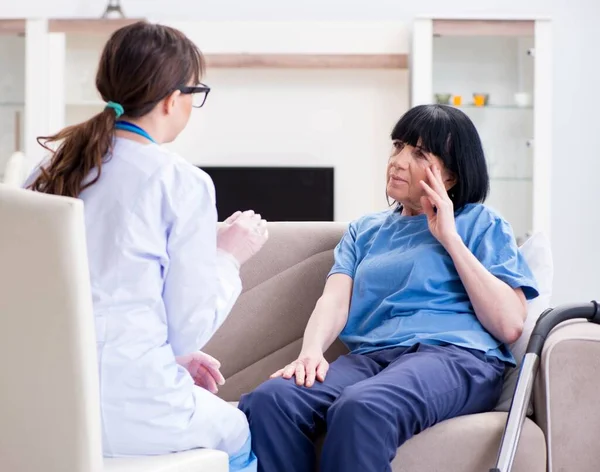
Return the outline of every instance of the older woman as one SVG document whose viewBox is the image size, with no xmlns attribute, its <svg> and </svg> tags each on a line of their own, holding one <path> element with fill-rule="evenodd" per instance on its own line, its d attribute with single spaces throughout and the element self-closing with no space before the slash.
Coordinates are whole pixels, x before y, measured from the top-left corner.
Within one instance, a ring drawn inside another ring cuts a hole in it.
<svg viewBox="0 0 600 472">
<path fill-rule="evenodd" d="M 429 105 L 409 109 L 392 131 L 393 148 L 387 168 L 387 195 L 397 203 L 391 210 L 365 216 L 351 223 L 335 251 L 335 261 L 321 296 L 308 323 L 299 358 L 276 373 L 253 392 L 243 397 L 240 406 L 248 417 L 260 472 L 311 472 L 315 465 L 314 440 L 326 431 L 320 469 L 328 472 L 389 471 L 398 447 L 414 435 L 445 419 L 492 409 L 500 396 L 504 368 L 515 363 L 506 345 L 519 339 L 526 313 L 526 301 L 539 295 L 533 275 L 519 252 L 510 226 L 501 216 L 482 204 L 488 194 L 489 180 L 480 138 L 470 119 L 463 112 L 447 106 Z M 339 335 L 351 352 L 329 365 L 322 355 Z"/>
</svg>

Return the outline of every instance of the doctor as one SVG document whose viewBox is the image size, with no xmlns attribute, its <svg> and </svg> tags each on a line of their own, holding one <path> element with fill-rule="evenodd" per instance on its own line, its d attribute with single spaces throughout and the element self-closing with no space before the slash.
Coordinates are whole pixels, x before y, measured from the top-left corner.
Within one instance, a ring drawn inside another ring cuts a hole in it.
<svg viewBox="0 0 600 472">
<path fill-rule="evenodd" d="M 160 145 L 173 141 L 186 126 L 193 107 L 202 107 L 210 89 L 201 83 L 205 60 L 195 45 L 179 31 L 168 27 L 141 22 L 117 30 L 104 47 L 96 78 L 97 89 L 107 104 L 105 110 L 85 122 L 62 130 L 57 135 L 40 139 L 53 156 L 30 177 L 26 185 L 34 191 L 80 198 L 85 202 L 86 231 L 96 327 L 100 380 L 104 451 L 106 456 L 153 455 L 198 448 L 215 448 L 229 453 L 231 471 L 256 471 L 256 460 L 250 448 L 249 428 L 244 414 L 213 394 L 222 381 L 217 360 L 199 352 L 223 322 L 241 291 L 239 267 L 262 247 L 267 238 L 266 222 L 252 211 L 238 212 L 226 220 L 218 232 L 214 185 L 208 175 Z"/>
</svg>

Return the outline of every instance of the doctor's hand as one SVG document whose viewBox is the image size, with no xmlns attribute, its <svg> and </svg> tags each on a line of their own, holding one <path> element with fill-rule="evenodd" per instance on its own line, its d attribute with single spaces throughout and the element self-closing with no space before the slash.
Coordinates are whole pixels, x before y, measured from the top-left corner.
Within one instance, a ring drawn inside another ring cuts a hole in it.
<svg viewBox="0 0 600 472">
<path fill-rule="evenodd" d="M 298 359 L 289 364 L 285 367 L 272 374 L 270 378 L 282 377 L 285 379 L 289 379 L 295 376 L 296 384 L 299 386 L 311 387 L 314 383 L 315 379 L 320 382 L 324 381 L 330 365 L 324 357 L 322 352 L 316 350 L 314 351 L 301 352 Z"/>
<path fill-rule="evenodd" d="M 253 211 L 249 210 L 244 212 L 236 212 L 224 221 L 217 231 L 217 247 L 231 255 L 242 265 L 259 251 L 268 239 L 268 234 L 266 221 Z"/>
<path fill-rule="evenodd" d="M 176 362 L 187 370 L 192 377 L 196 385 L 209 391 L 215 395 L 218 391 L 218 385 L 224 385 L 225 380 L 220 371 L 220 362 L 211 356 L 200 351 L 185 355 L 176 357 Z"/>
</svg>

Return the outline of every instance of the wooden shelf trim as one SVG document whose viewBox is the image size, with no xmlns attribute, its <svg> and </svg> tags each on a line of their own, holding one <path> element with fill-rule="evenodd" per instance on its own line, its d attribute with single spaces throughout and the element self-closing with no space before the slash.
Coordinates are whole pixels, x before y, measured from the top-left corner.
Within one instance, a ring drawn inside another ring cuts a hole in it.
<svg viewBox="0 0 600 472">
<path fill-rule="evenodd" d="M 57 32 L 87 34 L 104 34 L 109 35 L 120 28 L 143 20 L 143 18 L 108 19 L 95 19 L 50 19 L 48 27 L 50 32 Z"/>
<path fill-rule="evenodd" d="M 208 68 L 259 68 L 304 69 L 406 69 L 408 65 L 408 56 L 404 54 L 271 54 L 267 53 L 247 54 L 227 53 L 229 54 L 206 54 L 206 60 Z"/>
<path fill-rule="evenodd" d="M 433 34 L 440 36 L 534 36 L 534 21 L 528 20 L 433 20 Z"/>
<path fill-rule="evenodd" d="M 142 20 L 142 18 L 110 19 L 97 19 L 91 18 L 81 19 L 76 18 L 72 19 L 48 19 L 48 28 L 49 32 L 60 32 L 69 33 L 110 35 L 119 28 L 136 22 Z M 26 19 L 2 19 L 0 22 L 0 34 L 7 34 L 12 35 L 25 34 L 26 26 Z"/>
<path fill-rule="evenodd" d="M 2 19 L 0 22 L 0 35 L 15 35 L 24 34 L 26 21 L 23 19 Z"/>
<path fill-rule="evenodd" d="M 408 54 L 355 54 L 347 53 L 325 54 L 316 53 L 296 54 L 281 53 L 277 54 L 267 53 L 222 53 L 218 54 L 206 54 L 207 65 L 211 68 L 305 69 L 408 69 Z M 103 35 L 107 36 L 122 27 L 141 20 L 139 19 L 49 19 L 48 24 L 48 32 L 60 32 L 70 34 Z M 0 20 L 0 34 L 25 34 L 26 20 L 22 19 L 14 20 Z"/>
</svg>

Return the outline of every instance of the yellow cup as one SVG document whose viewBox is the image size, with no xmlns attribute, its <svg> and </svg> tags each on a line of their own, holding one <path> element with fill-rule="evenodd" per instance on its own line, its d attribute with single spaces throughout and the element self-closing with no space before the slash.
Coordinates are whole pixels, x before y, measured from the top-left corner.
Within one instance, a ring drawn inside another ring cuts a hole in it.
<svg viewBox="0 0 600 472">
<path fill-rule="evenodd" d="M 462 104 L 462 96 L 458 95 L 454 95 L 452 101 L 453 99 L 453 105 L 456 106 L 461 106 Z"/>
<path fill-rule="evenodd" d="M 486 103 L 486 96 L 482 94 L 474 94 L 473 99 L 474 97 L 474 105 L 478 107 L 483 107 Z"/>
</svg>

